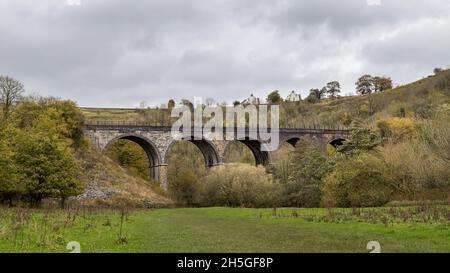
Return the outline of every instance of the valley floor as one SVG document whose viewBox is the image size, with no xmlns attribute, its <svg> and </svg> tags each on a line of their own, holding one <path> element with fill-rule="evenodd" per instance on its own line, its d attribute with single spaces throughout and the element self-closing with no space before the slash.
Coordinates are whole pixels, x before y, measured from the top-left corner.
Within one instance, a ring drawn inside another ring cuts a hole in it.
<svg viewBox="0 0 450 273">
<path fill-rule="evenodd" d="M 381 252 L 450 252 L 450 225 L 448 219 L 428 219 L 427 223 L 405 220 L 399 221 L 381 217 L 381 222 L 377 221 L 378 214 L 368 214 L 365 219 L 351 216 L 356 213 L 350 209 L 341 209 L 331 212 L 325 209 L 252 209 L 230 208 L 190 208 L 141 210 L 126 212 L 107 210 L 84 209 L 59 211 L 34 211 L 3 208 L 0 212 L 0 252 L 69 252 L 65 246 L 71 241 L 80 242 L 81 252 L 307 252 L 369 252 L 366 248 L 368 241 L 378 241 L 381 246 Z M 383 207 L 383 212 L 389 211 Z M 444 208 L 444 213 L 449 207 Z"/>
</svg>

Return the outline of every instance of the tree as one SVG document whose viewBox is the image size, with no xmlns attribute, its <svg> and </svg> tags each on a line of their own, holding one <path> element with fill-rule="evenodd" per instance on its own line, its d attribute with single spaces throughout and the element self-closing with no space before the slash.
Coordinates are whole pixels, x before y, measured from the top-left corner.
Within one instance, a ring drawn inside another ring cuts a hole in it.
<svg viewBox="0 0 450 273">
<path fill-rule="evenodd" d="M 14 153 L 11 148 L 12 144 L 11 142 L 15 140 L 15 134 L 17 130 L 8 124 L 2 123 L 0 126 L 0 194 L 0 201 L 7 201 L 11 207 L 13 204 L 13 199 L 21 194 L 23 189 L 21 181 L 22 181 L 17 166 L 14 161 Z"/>
<path fill-rule="evenodd" d="M 37 130 L 27 132 L 22 130 L 16 140 L 14 159 L 23 175 L 24 187 L 24 193 L 32 206 L 39 206 L 42 199 L 48 197 L 61 198 L 62 207 L 67 197 L 83 193 L 84 185 L 78 178 L 80 174 L 80 169 L 73 156 L 70 149 L 54 134 Z"/>
<path fill-rule="evenodd" d="M 310 92 L 307 98 L 306 99 L 307 102 L 311 103 L 315 103 L 319 101 L 319 100 L 323 98 L 323 94 L 325 94 L 318 89 L 310 89 Z"/>
<path fill-rule="evenodd" d="M 237 106 L 241 104 L 240 102 L 236 100 L 236 101 L 233 102 L 233 106 Z"/>
<path fill-rule="evenodd" d="M 282 100 L 282 99 L 280 95 L 278 90 L 275 90 L 271 92 L 267 97 L 267 102 L 273 104 L 278 104 L 283 101 Z"/>
<path fill-rule="evenodd" d="M 172 99 L 171 98 L 168 102 L 168 107 L 169 109 L 173 109 L 175 106 L 175 101 Z"/>
<path fill-rule="evenodd" d="M 30 98 L 21 101 L 9 114 L 11 118 L 0 120 L 0 199 L 9 201 L 10 205 L 15 197 L 30 201 L 31 205 L 37 206 L 43 198 L 49 197 L 60 198 L 62 206 L 68 197 L 82 193 L 84 185 L 79 178 L 80 170 L 72 152 L 72 148 L 79 148 L 78 144 L 83 140 L 82 126 L 83 122 L 83 115 L 72 101 L 62 101 L 52 98 Z"/>
<path fill-rule="evenodd" d="M 319 144 L 314 140 L 310 138 L 302 138 L 297 142 L 295 149 L 291 154 L 290 173 L 289 178 L 285 186 L 285 191 L 284 195 L 287 199 L 287 206 L 316 207 L 320 206 L 322 181 L 333 169 L 334 163 L 331 159 L 326 157 L 321 150 Z"/>
<path fill-rule="evenodd" d="M 72 129 L 77 127 L 79 123 L 76 112 L 72 115 L 70 110 L 63 109 L 72 109 L 73 103 L 48 99 L 35 102 L 28 102 L 20 105 L 14 113 L 14 120 L 21 124 L 21 117 L 24 112 L 26 118 L 29 112 L 33 113 L 34 118 L 29 120 L 33 122 L 22 127 L 17 126 L 19 129 L 14 142 L 14 160 L 21 172 L 24 185 L 24 195 L 32 206 L 38 206 L 43 198 L 52 197 L 57 198 L 61 198 L 61 204 L 64 205 L 65 200 L 70 196 L 82 193 L 84 187 L 83 183 L 79 180 L 80 170 L 70 147 L 73 143 L 73 138 L 74 132 Z M 40 109 L 37 113 L 34 109 Z M 36 103 L 40 106 L 36 108 Z M 33 111 L 24 111 L 27 109 Z"/>
<path fill-rule="evenodd" d="M 376 92 L 381 92 L 387 90 L 392 89 L 393 85 L 392 83 L 392 79 L 388 77 L 379 77 L 377 76 L 373 78 L 373 90 Z"/>
<path fill-rule="evenodd" d="M 433 74 L 437 74 L 443 71 L 443 70 L 444 69 L 440 68 L 436 67 L 438 68 L 434 68 L 433 72 L 435 73 Z"/>
<path fill-rule="evenodd" d="M 369 94 L 373 92 L 381 92 L 390 89 L 392 89 L 393 85 L 392 83 L 392 79 L 388 77 L 381 77 L 377 76 L 373 77 L 370 75 L 366 74 L 362 76 L 361 76 L 355 84 L 357 93 L 362 95 L 367 94 Z"/>
<path fill-rule="evenodd" d="M 319 94 L 319 99 L 322 99 L 326 97 L 327 92 L 327 88 L 326 87 L 322 87 L 324 88 L 320 89 Z"/>
<path fill-rule="evenodd" d="M 358 121 L 354 121 L 352 125 L 350 138 L 346 141 L 340 146 L 338 146 L 337 151 L 344 154 L 348 156 L 358 154 L 362 152 L 366 152 L 371 151 L 378 147 L 381 142 L 380 136 L 374 132 L 370 129 L 364 126 Z"/>
<path fill-rule="evenodd" d="M 131 141 L 121 139 L 117 141 L 112 145 L 109 148 L 106 154 L 109 157 L 114 161 L 120 165 L 125 168 L 134 175 L 142 178 L 148 180 L 150 179 L 150 173 L 148 169 L 149 164 L 148 157 L 145 151 L 137 144 Z"/>
<path fill-rule="evenodd" d="M 52 132 L 58 135 L 60 138 L 70 142 L 76 147 L 83 143 L 83 129 L 84 117 L 81 111 L 74 102 L 66 100 L 60 100 L 52 98 L 44 98 L 34 99 L 28 98 L 23 100 L 14 110 L 11 116 L 14 120 L 16 126 L 21 129 L 30 130 L 34 127 L 38 127 L 43 131 Z"/>
<path fill-rule="evenodd" d="M 5 118 L 8 118 L 12 105 L 18 101 L 21 97 L 24 91 L 23 85 L 18 81 L 10 77 L 6 76 L 0 75 L 0 103 L 3 108 L 3 113 Z"/>
<path fill-rule="evenodd" d="M 363 95 L 372 93 L 374 90 L 373 77 L 370 75 L 366 74 L 362 76 L 361 76 L 355 84 L 356 86 L 356 92 L 359 94 Z"/>
<path fill-rule="evenodd" d="M 340 84 L 338 81 L 334 81 L 327 83 L 327 84 L 325 88 L 326 92 L 329 96 L 331 98 L 336 98 L 341 91 Z"/>
</svg>

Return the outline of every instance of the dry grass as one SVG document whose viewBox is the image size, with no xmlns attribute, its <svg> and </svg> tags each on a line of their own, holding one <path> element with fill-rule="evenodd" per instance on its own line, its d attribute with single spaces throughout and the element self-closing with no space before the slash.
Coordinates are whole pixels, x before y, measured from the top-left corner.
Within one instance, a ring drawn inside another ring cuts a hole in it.
<svg viewBox="0 0 450 273">
<path fill-rule="evenodd" d="M 151 182 L 135 176 L 133 176 L 120 166 L 106 156 L 95 150 L 87 149 L 77 153 L 77 158 L 79 159 L 84 175 L 84 177 L 90 187 L 94 187 L 102 191 L 113 193 L 111 198 L 99 198 L 99 200 L 86 200 L 83 202 L 93 202 L 108 205 L 113 205 L 122 204 L 143 206 L 160 207 L 170 206 L 174 204 L 172 200 L 165 196 L 164 193 L 157 182 Z"/>
</svg>

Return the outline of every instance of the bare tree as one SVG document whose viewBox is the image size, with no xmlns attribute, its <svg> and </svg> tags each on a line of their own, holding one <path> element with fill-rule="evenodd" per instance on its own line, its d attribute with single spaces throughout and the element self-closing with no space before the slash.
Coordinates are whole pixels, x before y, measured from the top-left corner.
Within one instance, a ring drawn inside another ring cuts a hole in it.
<svg viewBox="0 0 450 273">
<path fill-rule="evenodd" d="M 16 103 L 21 97 L 24 91 L 24 86 L 18 81 L 8 76 L 0 75 L 0 103 L 3 108 L 4 117 L 7 118 L 9 115 L 12 105 Z"/>
</svg>

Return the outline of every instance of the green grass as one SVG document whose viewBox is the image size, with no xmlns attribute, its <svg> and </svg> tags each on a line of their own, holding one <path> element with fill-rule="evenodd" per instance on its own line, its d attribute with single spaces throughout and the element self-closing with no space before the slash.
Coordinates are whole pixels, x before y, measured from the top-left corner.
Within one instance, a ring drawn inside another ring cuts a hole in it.
<svg viewBox="0 0 450 273">
<path fill-rule="evenodd" d="M 388 224 L 367 222 L 357 218 L 337 218 L 331 221 L 325 221 L 328 211 L 324 209 L 279 209 L 275 212 L 271 209 L 209 208 L 185 208 L 175 209 L 140 210 L 129 213 L 124 217 L 122 235 L 127 243 L 118 243 L 121 213 L 117 211 L 103 210 L 55 211 L 51 212 L 2 209 L 0 213 L 0 252 L 68 252 L 65 245 L 70 241 L 80 241 L 82 252 L 262 252 L 368 252 L 365 245 L 372 240 L 380 242 L 382 252 L 450 252 L 450 226 L 447 218 L 442 221 L 432 221 L 428 223 L 395 221 Z M 336 212 L 351 214 L 349 209 L 341 209 Z M 306 216 L 319 217 L 313 220 Z M 293 211 L 300 216 L 293 217 Z"/>
</svg>

